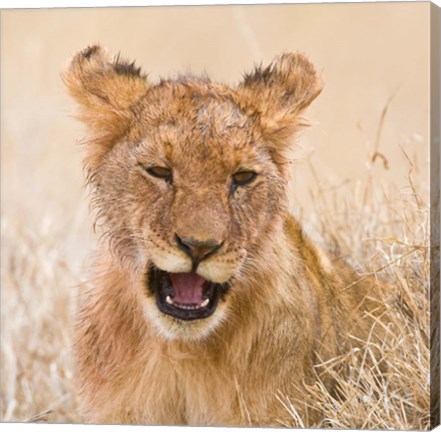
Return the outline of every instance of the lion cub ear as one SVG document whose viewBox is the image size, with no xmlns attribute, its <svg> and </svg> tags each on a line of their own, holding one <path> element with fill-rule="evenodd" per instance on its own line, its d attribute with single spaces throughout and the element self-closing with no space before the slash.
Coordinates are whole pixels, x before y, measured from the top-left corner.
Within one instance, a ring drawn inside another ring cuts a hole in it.
<svg viewBox="0 0 441 432">
<path fill-rule="evenodd" d="M 256 115 L 259 120 L 264 139 L 276 150 L 281 150 L 288 145 L 288 139 L 301 127 L 308 124 L 301 117 L 302 111 L 318 96 L 322 89 L 322 81 L 318 76 L 311 62 L 302 54 L 290 53 L 279 56 L 267 68 L 257 67 L 253 73 L 245 75 L 244 81 L 240 84 L 238 90 L 241 104 L 249 114 Z"/>
<path fill-rule="evenodd" d="M 88 125 L 92 133 L 90 145 L 94 147 L 89 153 L 89 158 L 98 158 L 128 131 L 134 115 L 132 107 L 137 100 L 145 94 L 148 88 L 146 76 L 141 74 L 140 69 L 135 67 L 134 63 L 127 63 L 120 60 L 119 56 L 112 58 L 108 55 L 107 51 L 98 45 L 94 45 L 82 50 L 73 57 L 68 68 L 61 76 L 70 93 L 80 106 L 80 111 L 77 117 Z"/>
</svg>

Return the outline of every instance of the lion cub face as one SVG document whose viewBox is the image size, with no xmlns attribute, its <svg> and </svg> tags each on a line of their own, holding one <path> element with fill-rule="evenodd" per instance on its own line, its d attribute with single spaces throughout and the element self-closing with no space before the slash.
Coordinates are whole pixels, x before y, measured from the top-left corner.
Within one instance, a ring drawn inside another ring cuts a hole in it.
<svg viewBox="0 0 441 432">
<path fill-rule="evenodd" d="M 147 95 L 144 116 L 148 118 L 135 152 L 131 151 L 125 156 L 132 167 L 129 177 L 131 209 L 130 229 L 140 237 L 137 247 L 142 263 L 148 268 L 146 297 L 149 313 L 167 334 L 179 333 L 194 335 L 208 329 L 221 318 L 229 302 L 229 290 L 234 281 L 246 277 L 246 262 L 264 240 L 271 225 L 281 212 L 283 204 L 284 179 L 271 157 L 260 136 L 254 132 L 252 122 L 231 99 L 202 95 L 199 87 L 173 83 L 158 88 L 153 93 L 161 102 L 162 110 L 153 109 Z"/>
<path fill-rule="evenodd" d="M 206 336 L 226 315 L 233 297 L 229 293 L 247 279 L 249 265 L 271 240 L 271 234 L 279 225 L 286 208 L 285 200 L 287 179 L 285 154 L 290 136 L 300 127 L 299 114 L 321 90 L 312 65 L 301 55 L 284 55 L 265 69 L 258 69 L 235 89 L 191 77 L 185 77 L 151 86 L 133 65 L 110 60 L 102 49 L 94 46 L 76 55 L 64 78 L 71 92 L 83 107 L 81 118 L 93 129 L 85 162 L 100 218 L 110 241 L 121 260 L 128 259 L 135 273 L 143 274 L 138 289 L 148 318 L 168 337 L 192 339 Z"/>
</svg>

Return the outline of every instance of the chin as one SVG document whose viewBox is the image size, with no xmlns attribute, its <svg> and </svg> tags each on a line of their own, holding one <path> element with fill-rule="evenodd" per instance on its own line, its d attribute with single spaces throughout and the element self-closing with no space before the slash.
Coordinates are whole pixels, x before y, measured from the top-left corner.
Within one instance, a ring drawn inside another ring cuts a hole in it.
<svg viewBox="0 0 441 432">
<path fill-rule="evenodd" d="M 196 272 L 180 273 L 167 272 L 152 264 L 146 274 L 146 296 L 145 309 L 146 315 L 161 335 L 167 339 L 192 341 L 206 338 L 222 322 L 226 315 L 228 293 L 230 286 L 229 282 L 219 283 L 208 280 Z"/>
</svg>

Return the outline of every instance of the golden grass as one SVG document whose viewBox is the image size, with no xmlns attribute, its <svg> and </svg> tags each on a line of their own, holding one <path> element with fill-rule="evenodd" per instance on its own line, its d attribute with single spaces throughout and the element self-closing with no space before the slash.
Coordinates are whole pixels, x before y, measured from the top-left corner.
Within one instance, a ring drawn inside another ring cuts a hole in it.
<svg viewBox="0 0 441 432">
<path fill-rule="evenodd" d="M 403 159 L 394 163 L 406 163 L 409 167 L 408 186 L 403 189 L 381 182 L 381 175 L 384 169 L 378 156 L 368 160 L 366 181 L 338 186 L 325 183 L 317 176 L 317 184 L 311 188 L 312 211 L 303 218 L 305 228 L 316 243 L 339 254 L 357 269 L 361 277 L 372 275 L 389 282 L 381 294 L 388 307 L 388 321 L 375 324 L 386 328 L 386 335 L 380 344 L 368 340 L 363 350 L 350 352 L 327 363 L 328 369 L 338 380 L 342 398 L 330 395 L 319 381 L 301 397 L 323 412 L 325 419 L 316 427 L 391 429 L 429 429 L 429 224 L 428 179 L 403 151 Z M 76 303 L 76 286 L 82 278 L 83 270 L 66 259 L 60 251 L 65 249 L 66 233 L 61 229 L 57 230 L 49 220 L 39 225 L 25 225 L 10 218 L 2 218 L 2 358 L 1 417 L 3 421 L 29 421 L 74 422 L 81 421 L 75 410 L 77 405 L 73 389 L 73 365 L 71 349 L 71 329 Z M 292 414 L 292 422 L 288 426 L 303 426 L 303 420 L 298 418 L 292 401 L 284 395 L 276 395 Z M 348 374 L 341 374 L 342 365 Z"/>
<path fill-rule="evenodd" d="M 315 242 L 341 256 L 358 270 L 360 278 L 372 276 L 388 283 L 382 286 L 381 295 L 388 309 L 385 316 L 375 324 L 372 333 L 380 326 L 386 329 L 386 335 L 380 343 L 368 340 L 362 350 L 355 350 L 327 363 L 328 369 L 338 382 L 340 396 L 331 396 L 320 381 L 308 388 L 307 394 L 299 396 L 324 414 L 323 421 L 314 427 L 322 427 L 366 429 L 430 429 L 430 422 L 429 315 L 430 311 L 429 292 L 430 262 L 429 233 L 430 209 L 428 198 L 428 177 L 421 173 L 403 150 L 403 161 L 409 166 L 408 187 L 401 189 L 381 183 L 381 170 L 388 168 L 386 164 L 374 175 L 375 158 L 368 160 L 368 173 L 366 182 L 353 185 L 347 183 L 337 188 L 319 182 L 311 195 L 315 210 L 313 217 L 308 219 L 306 225 Z M 303 426 L 290 399 L 279 395 L 281 400 L 292 414 L 293 420 L 290 426 Z"/>
<path fill-rule="evenodd" d="M 49 221 L 39 226 L 25 226 L 4 218 L 2 224 L 2 360 L 1 417 L 3 421 L 35 421 L 74 422 L 80 420 L 75 413 L 75 399 L 73 393 L 73 365 L 71 347 L 71 335 L 72 319 L 76 305 L 76 292 L 75 285 L 80 278 L 73 274 L 72 266 L 60 256 L 61 244 L 64 240 L 64 233 L 55 231 Z"/>
</svg>

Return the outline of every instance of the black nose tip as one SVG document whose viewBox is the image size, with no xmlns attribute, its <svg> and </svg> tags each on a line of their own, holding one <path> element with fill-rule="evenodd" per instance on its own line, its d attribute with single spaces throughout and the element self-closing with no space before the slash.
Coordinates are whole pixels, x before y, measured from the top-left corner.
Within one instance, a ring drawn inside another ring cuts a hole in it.
<svg viewBox="0 0 441 432">
<path fill-rule="evenodd" d="M 222 246 L 222 242 L 218 242 L 214 240 L 201 241 L 190 238 L 178 237 L 180 236 L 176 235 L 176 240 L 178 247 L 182 250 L 192 259 L 194 268 L 195 266 L 196 268 L 200 261 L 212 255 Z"/>
</svg>

